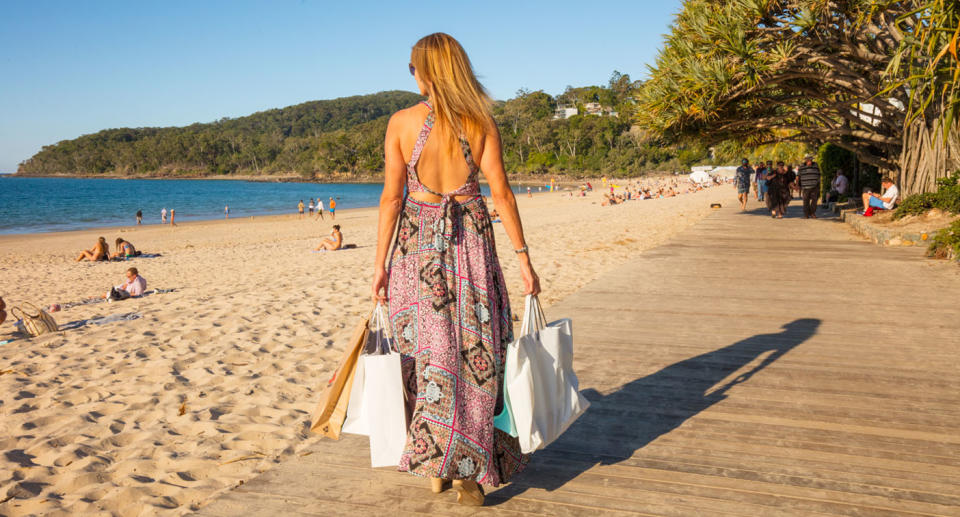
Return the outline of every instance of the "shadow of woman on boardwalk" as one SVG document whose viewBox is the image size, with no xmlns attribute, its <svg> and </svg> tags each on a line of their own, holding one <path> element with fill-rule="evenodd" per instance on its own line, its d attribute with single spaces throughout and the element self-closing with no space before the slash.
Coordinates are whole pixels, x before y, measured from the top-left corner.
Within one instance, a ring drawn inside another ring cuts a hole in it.
<svg viewBox="0 0 960 517">
<path fill-rule="evenodd" d="M 509 484 L 487 496 L 488 504 L 498 504 L 523 493 L 529 488 L 556 490 L 595 466 L 616 464 L 632 457 L 639 449 L 675 429 L 700 412 L 725 399 L 732 388 L 744 382 L 814 335 L 822 321 L 818 319 L 798 319 L 783 326 L 783 332 L 757 335 L 716 350 L 675 363 L 655 373 L 633 381 L 606 395 L 591 389 L 583 391 L 592 406 L 554 443 L 533 455 L 527 469 Z"/>
</svg>

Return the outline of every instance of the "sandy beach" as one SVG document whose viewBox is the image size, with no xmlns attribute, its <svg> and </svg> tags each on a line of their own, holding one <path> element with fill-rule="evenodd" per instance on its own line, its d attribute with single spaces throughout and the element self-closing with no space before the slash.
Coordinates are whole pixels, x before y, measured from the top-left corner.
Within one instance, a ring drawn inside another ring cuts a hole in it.
<svg viewBox="0 0 960 517">
<path fill-rule="evenodd" d="M 341 349 L 360 316 L 372 308 L 369 293 L 375 244 L 376 208 L 337 211 L 345 242 L 358 248 L 324 253 L 310 251 L 329 233 L 333 221 L 300 220 L 294 215 L 60 233 L 0 237 L 0 294 L 11 308 L 27 300 L 41 306 L 79 302 L 121 283 L 124 271 L 134 265 L 152 288 L 174 291 L 118 302 L 77 305 L 53 314 L 59 323 L 87 322 L 78 328 L 32 339 L 15 338 L 10 318 L 0 330 L 0 356 L 0 515 L 179 515 L 296 453 L 317 436 L 307 432 L 320 385 L 339 358 Z M 547 317 L 574 316 L 549 313 L 549 306 L 623 261 L 657 245 L 710 214 L 710 203 L 736 204 L 735 188 L 727 184 L 692 194 L 601 207 L 601 193 L 571 198 L 566 192 L 518 197 L 532 260 L 542 280 Z M 120 235 L 146 253 L 161 253 L 160 257 L 108 263 L 73 262 L 79 250 L 92 247 L 101 234 L 111 244 Z M 501 226 L 496 224 L 497 243 L 514 309 L 522 309 L 521 281 L 512 246 Z M 127 318 L 101 325 L 92 319 L 119 315 Z"/>
</svg>

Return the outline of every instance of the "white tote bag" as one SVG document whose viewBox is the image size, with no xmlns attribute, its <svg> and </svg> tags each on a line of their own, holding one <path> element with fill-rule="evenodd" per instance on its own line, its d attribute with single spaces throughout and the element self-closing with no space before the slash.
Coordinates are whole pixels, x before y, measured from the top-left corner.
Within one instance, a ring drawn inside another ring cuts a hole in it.
<svg viewBox="0 0 960 517">
<path fill-rule="evenodd" d="M 527 296 L 525 302 L 525 312 L 519 338 L 508 345 L 504 379 L 505 400 L 510 412 L 522 453 L 529 453 L 544 448 L 558 438 L 589 406 L 589 402 L 578 392 L 578 381 L 572 367 L 573 349 L 572 322 L 567 318 L 547 324 L 538 299 L 533 296 Z"/>
<path fill-rule="evenodd" d="M 407 426 L 405 412 L 400 353 L 396 350 L 390 337 L 389 326 L 384 308 L 378 304 L 370 321 L 370 346 L 359 358 L 355 372 L 351 395 L 342 432 L 370 436 L 371 467 L 395 466 L 399 464 L 407 436 Z"/>
</svg>

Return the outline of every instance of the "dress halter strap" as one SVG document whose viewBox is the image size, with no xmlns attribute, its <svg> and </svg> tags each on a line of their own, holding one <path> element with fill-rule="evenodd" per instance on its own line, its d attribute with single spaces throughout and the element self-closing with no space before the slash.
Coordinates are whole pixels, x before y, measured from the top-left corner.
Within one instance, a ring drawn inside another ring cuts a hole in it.
<svg viewBox="0 0 960 517">
<path fill-rule="evenodd" d="M 440 197 L 440 214 L 433 225 L 434 245 L 437 250 L 444 252 L 449 248 L 449 243 L 456 242 L 459 231 L 458 226 L 457 205 L 453 197 L 460 195 L 480 195 L 480 190 L 478 180 L 478 168 L 473 158 L 469 143 L 462 135 L 459 139 L 462 151 L 470 172 L 465 183 L 451 192 L 443 193 L 435 191 L 420 182 L 416 167 L 427 139 L 432 129 L 436 119 L 435 112 L 429 102 L 423 101 L 429 112 L 419 133 L 408 167 L 407 192 L 425 192 Z"/>
</svg>

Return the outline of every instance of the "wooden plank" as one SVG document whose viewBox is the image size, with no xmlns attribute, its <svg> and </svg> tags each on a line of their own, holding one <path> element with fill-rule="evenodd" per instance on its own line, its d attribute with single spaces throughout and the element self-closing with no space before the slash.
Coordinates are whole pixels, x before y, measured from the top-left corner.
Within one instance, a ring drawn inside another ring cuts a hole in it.
<svg viewBox="0 0 960 517">
<path fill-rule="evenodd" d="M 488 508 L 457 506 L 453 493 L 431 494 L 425 480 L 386 469 L 368 469 L 368 449 L 362 436 L 312 443 L 302 454 L 206 505 L 197 515 L 406 515 L 702 515 L 960 515 L 960 325 L 955 302 L 960 291 L 960 270 L 925 261 L 921 250 L 879 248 L 851 235 L 845 226 L 826 221 L 779 220 L 723 209 L 658 248 L 640 254 L 547 310 L 548 317 L 573 316 L 581 387 L 594 405 L 558 442 L 532 456 L 530 468 L 508 485 L 488 492 Z M 883 278 L 892 288 L 887 296 L 862 304 L 860 286 Z"/>
</svg>

